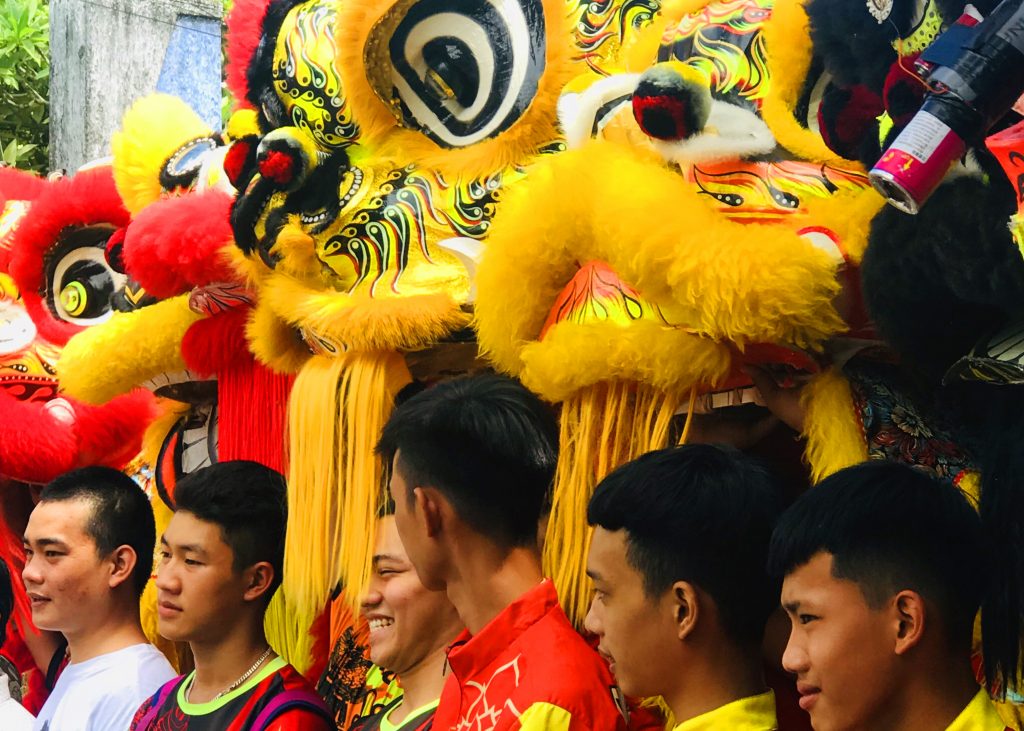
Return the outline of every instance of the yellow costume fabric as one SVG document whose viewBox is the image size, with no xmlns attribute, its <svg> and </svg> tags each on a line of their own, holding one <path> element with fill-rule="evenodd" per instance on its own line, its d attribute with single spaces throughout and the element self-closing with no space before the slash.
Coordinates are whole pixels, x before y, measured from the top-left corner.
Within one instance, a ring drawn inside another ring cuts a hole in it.
<svg viewBox="0 0 1024 731">
<path fill-rule="evenodd" d="M 774 693 L 769 691 L 762 694 L 741 699 L 730 703 L 675 726 L 673 731 L 721 731 L 725 729 L 732 731 L 773 731 L 777 730 L 776 707 Z"/>
<path fill-rule="evenodd" d="M 986 692 L 982 688 L 974 697 L 964 710 L 947 729 L 947 731 L 1004 731 L 1006 726 Z"/>
</svg>

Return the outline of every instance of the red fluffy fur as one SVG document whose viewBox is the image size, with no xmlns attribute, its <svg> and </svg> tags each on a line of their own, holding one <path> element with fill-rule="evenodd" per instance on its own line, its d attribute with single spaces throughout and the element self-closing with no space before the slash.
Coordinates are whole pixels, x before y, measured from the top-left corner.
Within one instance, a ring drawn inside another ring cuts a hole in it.
<svg viewBox="0 0 1024 731">
<path fill-rule="evenodd" d="M 146 208 L 138 214 L 126 232 L 123 251 L 123 260 L 128 273 L 153 296 L 164 299 L 189 291 L 194 287 L 216 282 L 237 281 L 238 277 L 221 250 L 233 240 L 229 218 L 232 197 L 221 191 L 211 190 L 206 192 L 167 199 Z"/>
<path fill-rule="evenodd" d="M 48 183 L 45 179 L 35 174 L 11 168 L 0 168 L 0 208 L 7 200 L 35 200 L 46 188 Z"/>
<path fill-rule="evenodd" d="M 143 430 L 158 414 L 155 398 L 148 390 L 136 389 L 101 406 L 93 406 L 74 402 L 74 407 L 79 421 L 77 466 L 102 465 L 118 469 L 125 467 L 141 450 Z"/>
<path fill-rule="evenodd" d="M 27 402 L 19 400 L 0 390 L 0 413 L 4 414 L 0 422 L 0 474 L 23 482 L 44 483 L 77 466 L 79 423 L 69 424 L 37 402 Z"/>
<path fill-rule="evenodd" d="M 33 203 L 31 211 L 21 223 L 13 237 L 10 273 L 19 287 L 25 304 L 40 333 L 49 341 L 62 345 L 82 328 L 55 318 L 42 300 L 47 254 L 57 242 L 61 232 L 65 227 L 104 224 L 120 227 L 128 225 L 129 215 L 118 196 L 110 168 L 100 167 L 46 184 L 46 188 Z"/>
<path fill-rule="evenodd" d="M 41 485 L 69 470 L 88 465 L 103 465 L 122 469 L 141 449 L 142 430 L 156 414 L 152 395 L 147 392 L 133 392 L 102 406 L 89 406 L 66 398 L 75 416 L 72 425 L 38 402 L 27 402 L 16 399 L 0 391 L 0 467 L 0 474 L 13 479 Z"/>
<path fill-rule="evenodd" d="M 253 108 L 247 99 L 249 91 L 247 72 L 260 41 L 266 11 L 270 4 L 269 0 L 235 0 L 231 11 L 227 19 L 227 35 L 226 58 L 227 58 L 226 81 L 228 88 L 236 100 L 236 108 Z"/>
</svg>

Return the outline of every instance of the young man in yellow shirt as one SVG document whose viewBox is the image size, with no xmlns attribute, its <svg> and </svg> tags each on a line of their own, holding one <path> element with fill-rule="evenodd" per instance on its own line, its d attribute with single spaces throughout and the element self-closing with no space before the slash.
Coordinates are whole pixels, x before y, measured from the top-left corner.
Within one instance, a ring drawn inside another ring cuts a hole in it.
<svg viewBox="0 0 1024 731">
<path fill-rule="evenodd" d="M 974 622 L 988 585 L 984 569 L 985 545 L 979 516 L 959 489 L 903 464 L 879 461 L 861 464 L 838 472 L 804 494 L 779 521 L 771 546 L 770 569 L 783 578 L 782 603 L 793 624 L 782 665 L 797 676 L 801 707 L 808 711 L 815 731 L 1000 731 L 1006 728 L 984 690 L 979 690 L 970 662 Z"/>
<path fill-rule="evenodd" d="M 761 648 L 766 621 L 779 602 L 778 584 L 766 573 L 767 546 L 778 514 L 776 496 L 768 475 L 754 461 L 732 448 L 695 444 L 657 451 L 643 456 L 611 473 L 598 485 L 588 508 L 588 522 L 595 527 L 588 560 L 588 575 L 594 580 L 595 594 L 585 626 L 599 638 L 599 651 L 609 660 L 618 685 L 627 696 L 638 697 L 661 696 L 673 713 L 676 731 L 771 731 L 777 728 L 774 696 L 764 682 Z"/>
</svg>

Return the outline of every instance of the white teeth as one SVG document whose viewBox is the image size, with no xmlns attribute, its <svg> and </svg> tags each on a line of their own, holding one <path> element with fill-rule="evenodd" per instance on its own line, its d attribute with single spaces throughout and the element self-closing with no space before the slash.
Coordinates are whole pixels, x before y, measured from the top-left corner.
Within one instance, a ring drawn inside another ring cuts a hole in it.
<svg viewBox="0 0 1024 731">
<path fill-rule="evenodd" d="M 392 619 L 381 619 L 373 619 L 369 621 L 369 626 L 371 631 L 384 628 L 390 626 L 394 623 Z"/>
<path fill-rule="evenodd" d="M 759 391 L 755 387 L 751 386 L 701 395 L 697 397 L 694 410 L 696 414 L 707 413 L 717 409 L 753 403 L 760 406 L 765 406 Z M 684 403 L 676 413 L 685 415 L 688 411 L 688 403 Z"/>
<path fill-rule="evenodd" d="M 163 372 L 139 384 L 144 388 L 154 391 L 166 386 L 179 384 L 187 382 L 201 380 L 197 375 L 186 369 L 186 370 L 175 372 Z"/>
</svg>

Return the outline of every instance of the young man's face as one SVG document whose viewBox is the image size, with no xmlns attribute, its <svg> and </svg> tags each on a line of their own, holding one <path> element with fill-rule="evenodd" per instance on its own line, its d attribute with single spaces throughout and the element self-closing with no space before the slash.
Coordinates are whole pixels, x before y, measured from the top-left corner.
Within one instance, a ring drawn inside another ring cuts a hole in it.
<svg viewBox="0 0 1024 731">
<path fill-rule="evenodd" d="M 686 671 L 680 660 L 680 646 L 670 598 L 654 599 L 645 594 L 642 577 L 627 561 L 627 537 L 624 529 L 613 532 L 595 526 L 589 554 L 587 572 L 594 582 L 595 594 L 584 627 L 599 638 L 599 652 L 608 660 L 619 687 L 627 696 L 640 697 L 663 695 L 671 679 Z"/>
<path fill-rule="evenodd" d="M 390 485 L 390 492 L 395 505 L 395 513 L 394 518 L 398 533 L 410 562 L 415 569 L 423 585 L 430 590 L 438 591 L 446 589 L 438 561 L 437 547 L 433 543 L 427 533 L 424 517 L 414 503 L 413 486 L 407 482 L 400 464 L 400 455 L 396 454 L 393 461 Z"/>
<path fill-rule="evenodd" d="M 236 620 L 238 611 L 244 604 L 244 596 L 247 586 L 244 576 L 233 569 L 234 554 L 230 546 L 224 542 L 220 526 L 200 519 L 186 511 L 176 511 L 162 536 L 156 583 L 158 594 L 158 632 L 167 639 L 174 641 L 210 641 L 222 636 L 228 626 Z"/>
<path fill-rule="evenodd" d="M 818 553 L 807 563 L 786 576 L 782 588 L 782 603 L 791 620 L 792 630 L 783 658 L 785 670 L 797 675 L 801 707 L 808 711 L 815 731 L 868 730 L 879 727 L 875 720 L 888 714 L 892 690 L 900 681 L 895 670 L 891 621 L 886 612 L 869 607 L 857 583 L 832 576 L 832 554 Z"/>
<path fill-rule="evenodd" d="M 366 595 L 362 598 L 361 610 L 370 627 L 370 658 L 377 665 L 401 676 L 418 665 L 433 652 L 450 644 L 462 627 L 457 613 L 444 592 L 427 590 L 422 584 L 406 553 L 398 533 L 394 516 L 380 519 L 373 561 L 373 572 Z"/>
<path fill-rule="evenodd" d="M 64 632 L 73 635 L 85 631 L 110 608 L 112 562 L 99 555 L 96 542 L 85 530 L 93 515 L 94 505 L 87 498 L 52 502 L 40 502 L 31 513 L 25 533 L 26 563 L 22 575 L 31 606 L 33 622 L 41 629 Z"/>
</svg>

